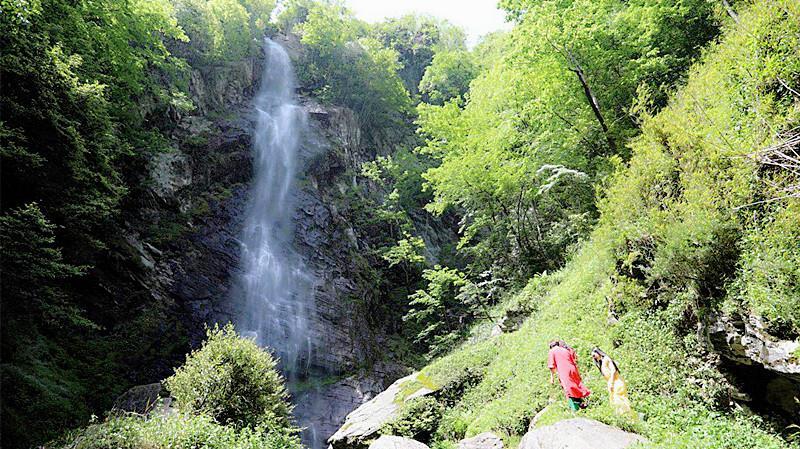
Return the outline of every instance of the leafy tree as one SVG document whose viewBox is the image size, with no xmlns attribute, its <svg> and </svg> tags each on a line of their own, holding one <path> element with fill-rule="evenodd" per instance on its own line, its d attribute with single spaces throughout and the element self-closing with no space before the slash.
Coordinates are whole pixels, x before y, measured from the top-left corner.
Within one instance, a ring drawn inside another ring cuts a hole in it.
<svg viewBox="0 0 800 449">
<path fill-rule="evenodd" d="M 427 16 L 415 15 L 411 14 L 398 18 L 390 18 L 373 26 L 372 34 L 385 46 L 396 51 L 401 67 L 398 72 L 404 83 L 406 88 L 414 97 L 417 93 L 420 81 L 435 55 L 440 52 L 462 51 L 466 49 L 464 31 L 446 21 Z"/>
<path fill-rule="evenodd" d="M 60 327 L 66 324 L 93 326 L 85 317 L 75 304 L 71 303 L 63 289 L 64 281 L 82 274 L 80 267 L 73 266 L 64 262 L 60 249 L 55 246 L 54 225 L 46 219 L 37 205 L 33 203 L 21 208 L 12 210 L 0 216 L 0 250 L 3 254 L 3 271 L 2 294 L 3 298 L 13 298 L 13 301 L 4 302 L 4 317 L 34 316 L 42 322 L 55 327 Z M 5 339 L 14 337 L 11 335 L 4 335 Z"/>
<path fill-rule="evenodd" d="M 288 0 L 280 2 L 275 22 L 278 30 L 286 34 L 295 32 L 294 27 L 301 24 L 306 21 L 310 10 L 313 8 L 317 0 Z"/>
<path fill-rule="evenodd" d="M 385 261 L 389 263 L 388 269 L 398 266 L 401 266 L 404 273 L 406 286 L 410 284 L 412 280 L 412 275 L 418 275 L 418 271 L 425 263 L 425 258 L 423 254 L 425 250 L 425 244 L 422 238 L 413 236 L 409 232 L 404 232 L 403 238 L 397 241 L 396 245 L 386 248 L 383 252 L 382 256 Z"/>
<path fill-rule="evenodd" d="M 410 110 L 410 99 L 397 72 L 400 66 L 396 52 L 384 46 L 376 40 L 368 37 L 367 26 L 355 18 L 349 10 L 335 3 L 314 3 L 308 8 L 304 22 L 293 28 L 301 35 L 301 40 L 306 47 L 298 74 L 301 84 L 321 99 L 349 107 L 356 113 L 369 138 L 378 139 L 380 134 L 391 133 L 402 127 Z"/>
<path fill-rule="evenodd" d="M 422 343 L 428 350 L 429 356 L 434 356 L 448 349 L 464 335 L 473 312 L 458 300 L 458 294 L 469 282 L 463 273 L 456 269 L 436 265 L 433 269 L 426 269 L 423 273 L 423 277 L 427 283 L 426 288 L 418 290 L 409 297 L 411 308 L 404 318 L 405 321 L 411 321 L 419 330 L 416 337 L 416 343 Z"/>
<path fill-rule="evenodd" d="M 463 97 L 469 88 L 469 84 L 477 75 L 478 69 L 472 60 L 472 55 L 465 51 L 454 51 L 452 52 L 440 52 L 435 55 L 431 63 L 427 68 L 419 84 L 419 90 L 424 101 L 431 104 L 441 104 L 455 97 Z"/>
<path fill-rule="evenodd" d="M 397 245 L 387 249 L 383 256 L 386 261 L 392 266 L 403 263 L 407 263 L 411 265 L 421 264 L 425 261 L 424 257 L 421 253 L 425 246 L 421 238 L 412 236 L 406 232 L 404 237 L 397 242 Z"/>
<path fill-rule="evenodd" d="M 232 325 L 228 324 L 224 328 L 215 327 L 207 331 L 207 338 L 201 348 L 187 355 L 185 364 L 176 370 L 164 383 L 176 400 L 180 409 L 187 413 L 207 415 L 223 425 L 232 425 L 236 427 L 254 427 L 263 425 L 277 430 L 289 428 L 291 421 L 291 408 L 282 378 L 276 369 L 276 361 L 269 352 L 257 346 L 254 341 L 238 337 Z"/>
<path fill-rule="evenodd" d="M 557 267 L 564 262 L 565 249 L 587 234 L 595 215 L 592 184 L 607 175 L 614 167 L 618 156 L 627 157 L 626 141 L 640 130 L 633 106 L 639 97 L 649 98 L 648 107 L 656 109 L 665 105 L 665 92 L 681 77 L 682 71 L 698 54 L 698 48 L 714 37 L 717 31 L 712 7 L 705 1 L 644 0 L 639 2 L 572 0 L 563 2 L 511 1 L 503 3 L 517 22 L 513 31 L 481 49 L 493 55 L 479 76 L 471 82 L 466 101 L 455 98 L 441 105 L 418 105 L 419 132 L 427 141 L 418 151 L 440 162 L 423 175 L 435 199 L 427 208 L 437 214 L 453 208 L 464 216 L 465 227 L 461 247 L 473 256 L 474 272 L 483 272 L 494 264 L 516 271 L 516 279 L 523 279 L 534 272 Z M 556 189 L 548 188 L 550 175 L 557 175 Z"/>
<path fill-rule="evenodd" d="M 495 64 L 501 63 L 505 54 L 509 53 L 510 33 L 505 31 L 498 31 L 484 35 L 472 51 L 472 61 L 480 68 L 479 72 L 489 71 Z"/>
<path fill-rule="evenodd" d="M 184 55 L 190 60 L 205 64 L 236 61 L 255 53 L 261 46 L 260 42 L 269 22 L 270 15 L 275 6 L 275 2 L 271 0 L 174 0 L 177 19 L 191 41 L 191 45 L 183 46 Z"/>
</svg>

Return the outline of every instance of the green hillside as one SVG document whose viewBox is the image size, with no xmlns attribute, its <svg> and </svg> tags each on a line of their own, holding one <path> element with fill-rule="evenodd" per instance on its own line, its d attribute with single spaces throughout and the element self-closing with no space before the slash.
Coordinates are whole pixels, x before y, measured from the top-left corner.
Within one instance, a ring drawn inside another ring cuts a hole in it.
<svg viewBox="0 0 800 449">
<path fill-rule="evenodd" d="M 761 153 L 797 136 L 800 96 L 785 87 L 797 83 L 800 72 L 800 9 L 795 2 L 760 1 L 743 11 L 689 72 L 687 83 L 670 96 L 668 106 L 654 116 L 642 117 L 641 134 L 630 142 L 631 160 L 620 165 L 601 188 L 598 225 L 561 271 L 534 277 L 510 302 L 533 312 L 518 331 L 487 339 L 485 328 L 476 330 L 473 341 L 424 367 L 423 372 L 437 384 L 457 395 L 443 399 L 448 405 L 434 431 L 437 439 L 453 441 L 489 430 L 503 432 L 511 442 L 524 433 L 533 415 L 553 401 L 538 424 L 546 424 L 571 415 L 559 389 L 549 385 L 546 363 L 549 340 L 564 339 L 577 350 L 588 387 L 595 392 L 587 416 L 644 434 L 653 443 L 646 447 L 681 448 L 790 447 L 780 436 L 784 428 L 730 402 L 729 383 L 713 361 L 702 323 L 717 313 L 761 316 L 776 335 L 792 339 L 800 332 L 800 199 L 786 197 L 798 183 L 797 171 L 759 164 Z M 631 400 L 642 420 L 616 417 L 607 403 L 605 383 L 587 355 L 593 346 L 599 346 L 614 356 L 628 384 Z"/>
</svg>

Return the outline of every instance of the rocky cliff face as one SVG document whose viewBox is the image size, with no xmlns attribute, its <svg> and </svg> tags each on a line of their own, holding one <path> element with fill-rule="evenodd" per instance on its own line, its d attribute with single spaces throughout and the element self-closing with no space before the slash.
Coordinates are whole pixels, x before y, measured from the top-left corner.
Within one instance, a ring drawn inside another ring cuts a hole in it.
<svg viewBox="0 0 800 449">
<path fill-rule="evenodd" d="M 185 329 L 190 346 L 195 347 L 203 340 L 205 324 L 234 321 L 241 309 L 233 291 L 240 272 L 240 236 L 253 172 L 251 138 L 254 125 L 251 102 L 258 83 L 261 61 L 256 58 L 225 67 L 191 74 L 192 100 L 198 108 L 190 115 L 179 117 L 172 137 L 174 150 L 152 158 L 148 191 L 152 200 L 143 207 L 130 229 L 152 228 L 152 233 L 131 232 L 125 237 L 137 254 L 146 275 L 145 288 L 175 314 L 177 326 Z M 310 369 L 322 383 L 296 392 L 297 414 L 321 416 L 317 431 L 321 440 L 333 433 L 352 409 L 374 396 L 405 371 L 394 363 L 374 363 L 385 337 L 368 323 L 363 297 L 369 294 L 358 286 L 358 258 L 352 256 L 365 248 L 337 203 L 356 181 L 352 174 L 373 156 L 362 147 L 361 132 L 354 114 L 345 108 L 322 105 L 306 96 L 299 101 L 309 115 L 309 131 L 302 144 L 295 216 L 295 245 L 316 278 L 315 297 L 317 312 L 311 324 L 315 353 L 310 359 Z"/>
<path fill-rule="evenodd" d="M 769 334 L 760 319 L 754 316 L 738 317 L 719 315 L 711 317 L 707 328 L 709 340 L 715 350 L 721 357 L 722 368 L 730 377 L 735 387 L 739 389 L 733 399 L 750 405 L 756 409 L 762 409 L 783 414 L 790 422 L 800 414 L 800 404 L 794 399 L 800 396 L 800 342 L 780 339 Z"/>
</svg>

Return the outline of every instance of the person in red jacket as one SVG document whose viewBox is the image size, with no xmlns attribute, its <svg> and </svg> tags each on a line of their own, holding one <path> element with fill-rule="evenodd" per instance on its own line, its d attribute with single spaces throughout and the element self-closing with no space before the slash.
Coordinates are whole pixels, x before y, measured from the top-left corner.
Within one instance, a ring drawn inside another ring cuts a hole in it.
<svg viewBox="0 0 800 449">
<path fill-rule="evenodd" d="M 548 367 L 551 371 L 550 384 L 554 383 L 554 375 L 557 373 L 561 385 L 568 400 L 570 408 L 574 411 L 587 407 L 583 399 L 587 397 L 592 393 L 583 385 L 577 365 L 577 355 L 574 349 L 570 347 L 562 340 L 550 342 L 549 346 L 550 348 L 548 356 Z"/>
</svg>

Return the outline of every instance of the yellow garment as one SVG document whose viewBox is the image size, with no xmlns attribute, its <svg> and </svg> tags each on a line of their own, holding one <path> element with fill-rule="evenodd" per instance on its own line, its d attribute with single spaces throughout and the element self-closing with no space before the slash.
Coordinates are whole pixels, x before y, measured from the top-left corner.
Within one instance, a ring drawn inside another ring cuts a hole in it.
<svg viewBox="0 0 800 449">
<path fill-rule="evenodd" d="M 610 398 L 610 403 L 618 414 L 625 415 L 635 416 L 632 409 L 628 398 L 626 385 L 624 381 L 615 366 L 610 357 L 606 356 L 602 359 L 601 372 L 607 381 L 607 387 Z"/>
</svg>

